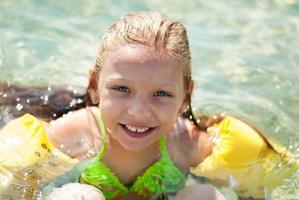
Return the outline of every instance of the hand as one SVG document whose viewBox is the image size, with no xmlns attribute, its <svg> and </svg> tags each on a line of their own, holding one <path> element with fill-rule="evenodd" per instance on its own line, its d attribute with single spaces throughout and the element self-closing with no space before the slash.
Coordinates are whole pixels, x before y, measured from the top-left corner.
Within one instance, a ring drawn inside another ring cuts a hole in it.
<svg viewBox="0 0 299 200">
<path fill-rule="evenodd" d="M 179 117 L 174 127 L 174 129 L 171 135 L 172 135 L 177 139 L 173 140 L 176 141 L 175 145 L 180 147 L 185 154 L 185 156 L 188 155 L 189 159 L 189 166 L 196 166 L 201 162 L 208 156 L 210 155 L 214 146 L 214 144 L 209 140 L 209 136 L 207 132 L 197 127 L 193 122 L 188 119 L 180 118 Z"/>
<path fill-rule="evenodd" d="M 50 125 L 46 127 L 47 134 L 50 140 L 54 145 L 57 148 L 66 154 L 73 158 L 76 158 L 80 160 L 84 160 L 95 156 L 98 152 L 101 146 L 101 134 L 98 125 L 99 108 L 95 107 L 91 107 L 72 112 L 54 121 L 50 122 Z"/>
<path fill-rule="evenodd" d="M 202 184 L 196 184 L 192 185 L 189 185 L 177 192 L 176 196 L 174 196 L 173 200 L 182 200 L 180 199 L 189 200 L 199 199 L 210 200 L 226 200 L 226 198 L 214 187 L 210 185 Z"/>
<path fill-rule="evenodd" d="M 59 188 L 57 188 L 52 191 L 45 199 L 46 200 L 70 200 L 68 199 L 77 200 L 105 200 L 105 198 L 102 192 L 98 189 L 93 186 L 85 184 L 75 183 L 69 183 Z"/>
</svg>

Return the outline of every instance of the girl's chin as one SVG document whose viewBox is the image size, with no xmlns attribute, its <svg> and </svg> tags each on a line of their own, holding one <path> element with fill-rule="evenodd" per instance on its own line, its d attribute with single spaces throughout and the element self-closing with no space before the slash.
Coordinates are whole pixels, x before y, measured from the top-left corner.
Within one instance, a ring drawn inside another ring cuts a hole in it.
<svg viewBox="0 0 299 200">
<path fill-rule="evenodd" d="M 137 139 L 129 137 L 126 135 L 127 136 L 118 139 L 118 141 L 122 147 L 130 151 L 141 151 L 151 147 L 152 145 L 157 143 L 159 140 L 159 136 L 158 138 L 154 138 L 149 136 L 150 137 L 146 137 L 143 139 Z"/>
<path fill-rule="evenodd" d="M 130 151 L 142 151 L 146 149 L 150 146 L 151 146 L 151 143 L 145 142 L 138 142 L 128 141 L 127 139 L 123 138 L 118 138 L 117 141 L 118 145 L 119 144 L 123 150 Z"/>
</svg>

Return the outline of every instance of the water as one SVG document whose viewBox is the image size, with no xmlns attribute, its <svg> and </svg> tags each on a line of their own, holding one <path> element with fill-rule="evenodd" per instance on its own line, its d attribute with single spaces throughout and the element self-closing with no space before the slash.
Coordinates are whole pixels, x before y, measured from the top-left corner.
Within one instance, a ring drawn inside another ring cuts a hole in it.
<svg viewBox="0 0 299 200">
<path fill-rule="evenodd" d="M 242 1 L 238 0 L 226 1 L 194 1 L 150 0 L 143 1 L 137 0 L 125 1 L 117 0 L 87 1 L 71 0 L 62 1 L 54 0 L 45 1 L 13 0 L 1 0 L 0 5 L 0 79 L 28 85 L 63 85 L 77 87 L 84 87 L 87 83 L 87 71 L 93 64 L 99 42 L 102 35 L 107 26 L 120 16 L 126 13 L 135 11 L 152 10 L 159 11 L 180 20 L 187 27 L 190 41 L 193 61 L 193 76 L 196 82 L 196 88 L 193 97 L 193 105 L 205 113 L 213 113 L 223 111 L 234 113 L 247 119 L 269 135 L 284 145 L 299 158 L 299 128 L 298 124 L 299 112 L 299 0 L 262 0 Z M 299 196 L 299 173 L 272 193 L 271 199 L 294 199 Z M 235 199 L 235 195 L 225 191 L 229 199 Z"/>
</svg>

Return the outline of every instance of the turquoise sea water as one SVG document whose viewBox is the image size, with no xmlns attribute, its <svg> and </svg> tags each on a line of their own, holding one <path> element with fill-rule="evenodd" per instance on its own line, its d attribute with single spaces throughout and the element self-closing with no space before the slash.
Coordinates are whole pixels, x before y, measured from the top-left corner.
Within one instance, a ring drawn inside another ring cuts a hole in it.
<svg viewBox="0 0 299 200">
<path fill-rule="evenodd" d="M 191 47 L 193 63 L 193 77 L 196 82 L 196 88 L 193 97 L 193 105 L 205 113 L 212 113 L 224 111 L 241 116 L 252 123 L 285 146 L 299 158 L 299 28 L 299 0 L 254 0 L 210 1 L 190 0 L 186 1 L 158 0 L 133 0 L 129 1 L 117 0 L 86 1 L 72 0 L 59 1 L 55 0 L 0 0 L 0 80 L 20 83 L 28 85 L 60 85 L 76 87 L 85 87 L 87 83 L 87 74 L 89 67 L 93 64 L 98 46 L 102 35 L 107 26 L 120 16 L 128 12 L 153 10 L 161 12 L 179 20 L 187 27 Z M 296 199 L 299 195 L 299 173 L 291 179 L 285 181 L 284 185 L 276 190 L 269 199 Z M 229 199 L 236 199 L 230 191 L 225 191 Z"/>
</svg>

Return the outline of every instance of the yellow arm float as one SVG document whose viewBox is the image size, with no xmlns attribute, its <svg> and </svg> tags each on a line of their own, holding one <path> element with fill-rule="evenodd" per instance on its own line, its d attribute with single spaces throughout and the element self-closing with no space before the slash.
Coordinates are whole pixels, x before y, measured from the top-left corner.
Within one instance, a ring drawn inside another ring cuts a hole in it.
<svg viewBox="0 0 299 200">
<path fill-rule="evenodd" d="M 72 169 L 73 166 L 78 163 L 78 161 L 69 157 L 54 147 L 48 139 L 46 133 L 44 126 L 46 122 L 41 121 L 29 114 L 26 114 L 21 117 L 11 121 L 0 131 L 0 199 L 31 199 L 42 185 Z"/>
<path fill-rule="evenodd" d="M 290 153 L 284 148 L 260 135 L 257 131 L 242 121 L 230 116 L 226 116 L 219 124 L 214 125 L 207 130 L 213 140 L 218 141 L 211 155 L 195 167 L 190 167 L 190 172 L 196 175 L 206 177 L 219 186 L 228 186 L 233 188 L 240 197 L 265 198 L 264 190 L 265 188 L 270 192 L 276 187 L 282 184 L 283 180 L 290 177 L 296 172 L 299 167 L 299 165 Z"/>
</svg>

